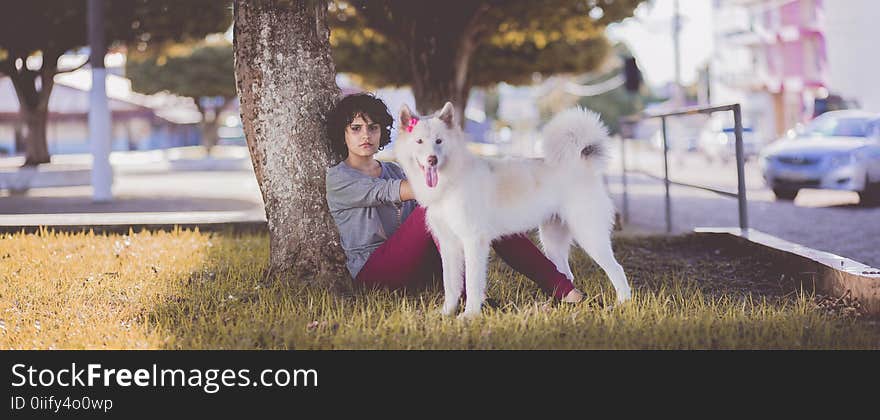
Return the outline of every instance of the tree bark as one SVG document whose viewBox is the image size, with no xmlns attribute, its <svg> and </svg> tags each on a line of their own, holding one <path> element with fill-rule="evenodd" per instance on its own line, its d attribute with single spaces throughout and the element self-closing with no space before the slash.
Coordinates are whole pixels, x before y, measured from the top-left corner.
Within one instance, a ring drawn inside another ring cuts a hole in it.
<svg viewBox="0 0 880 420">
<path fill-rule="evenodd" d="M 47 130 L 48 110 L 39 108 L 32 109 L 21 106 L 20 111 L 20 115 L 25 124 L 26 132 L 24 141 L 26 158 L 23 166 L 37 166 L 37 165 L 50 162 L 50 156 L 48 151 Z"/>
<path fill-rule="evenodd" d="M 335 71 L 330 52 L 329 29 L 326 23 L 327 6 L 325 1 L 251 0 L 234 0 L 234 48 L 236 81 L 241 103 L 241 117 L 248 146 L 265 205 L 270 237 L 270 272 L 291 281 L 301 282 L 338 291 L 347 290 L 351 284 L 337 230 L 329 212 L 325 196 L 325 172 L 331 161 L 331 152 L 324 126 L 325 116 L 338 96 L 339 90 L 335 83 Z"/>
<path fill-rule="evenodd" d="M 466 45 L 462 34 L 456 33 L 440 36 L 434 31 L 413 25 L 404 41 L 410 60 L 410 70 L 412 74 L 412 88 L 417 110 L 422 115 L 430 114 L 442 108 L 446 101 L 452 102 L 456 111 L 456 121 L 463 125 L 463 117 L 469 93 L 469 86 L 467 82 L 467 67 L 473 50 Z"/>
<path fill-rule="evenodd" d="M 206 157 L 210 157 L 211 154 L 214 147 L 218 143 L 219 137 L 217 131 L 219 127 L 218 119 L 215 117 L 213 118 L 203 118 L 200 129 L 202 134 L 202 143 L 206 153 Z"/>
<path fill-rule="evenodd" d="M 21 117 L 14 122 L 14 149 L 15 153 L 20 153 L 25 150 L 26 146 L 26 140 L 24 134 L 23 122 Z"/>
<path fill-rule="evenodd" d="M 193 99 L 201 115 L 200 129 L 202 137 L 202 144 L 205 149 L 207 157 L 210 157 L 212 149 L 218 143 L 219 139 L 218 130 L 220 121 L 219 117 L 229 102 L 229 98 L 225 98 L 222 105 L 213 109 L 205 109 L 201 104 L 198 97 Z"/>
<path fill-rule="evenodd" d="M 60 54 L 51 52 L 44 52 L 42 65 L 39 71 L 27 69 L 23 63 L 21 69 L 11 68 L 8 73 L 16 92 L 20 104 L 19 113 L 24 128 L 25 162 L 23 166 L 36 166 L 43 163 L 49 163 L 50 159 L 46 134 L 47 133 L 48 105 L 54 82 L 54 76 L 57 71 L 57 60 Z M 39 76 L 40 88 L 38 91 L 36 84 Z M 27 56 L 21 56 L 22 62 L 26 62 Z"/>
<path fill-rule="evenodd" d="M 481 2 L 469 2 L 457 7 L 439 4 L 437 10 L 429 10 L 413 5 L 404 5 L 396 11 L 404 17 L 399 21 L 401 41 L 410 59 L 409 65 L 411 73 L 412 87 L 417 111 L 423 115 L 432 113 L 440 109 L 449 100 L 455 107 L 457 121 L 464 127 L 464 112 L 472 85 L 468 76 L 469 65 L 480 39 L 486 35 L 482 22 L 486 19 L 489 5 Z"/>
</svg>

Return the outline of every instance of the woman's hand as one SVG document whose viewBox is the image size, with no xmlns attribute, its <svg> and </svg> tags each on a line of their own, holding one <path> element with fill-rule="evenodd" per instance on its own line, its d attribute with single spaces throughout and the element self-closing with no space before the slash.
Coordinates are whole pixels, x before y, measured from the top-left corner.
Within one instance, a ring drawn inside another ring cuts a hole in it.
<svg viewBox="0 0 880 420">
<path fill-rule="evenodd" d="M 411 186 L 408 180 L 403 180 L 400 184 L 400 193 L 401 201 L 413 200 L 415 197 Z"/>
</svg>

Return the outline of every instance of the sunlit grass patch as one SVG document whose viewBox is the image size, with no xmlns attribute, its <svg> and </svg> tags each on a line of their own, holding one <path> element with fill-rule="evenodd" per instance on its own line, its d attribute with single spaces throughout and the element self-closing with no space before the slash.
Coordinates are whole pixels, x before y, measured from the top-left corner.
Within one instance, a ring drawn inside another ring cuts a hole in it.
<svg viewBox="0 0 880 420">
<path fill-rule="evenodd" d="M 616 296 L 606 276 L 581 252 L 571 258 L 577 285 L 591 300 L 577 305 L 553 303 L 530 282 L 494 258 L 489 268 L 490 294 L 500 305 L 485 309 L 483 317 L 470 323 L 439 316 L 442 294 L 440 284 L 418 291 L 363 290 L 347 296 L 262 278 L 268 261 L 268 237 L 264 234 L 237 235 L 180 230 L 172 232 L 131 232 L 127 235 L 108 235 L 51 233 L 2 235 L 0 244 L 0 348 L 8 348 L 297 349 L 510 349 L 623 348 L 674 349 L 713 348 L 880 348 L 880 331 L 874 321 L 836 315 L 818 308 L 811 290 L 801 290 L 793 275 L 775 271 L 771 260 L 706 243 L 696 237 L 623 239 L 615 242 L 615 250 L 635 287 L 633 302 L 609 309 Z"/>
<path fill-rule="evenodd" d="M 144 232 L 128 235 L 98 235 L 90 233 L 71 234 L 41 231 L 37 234 L 6 234 L 0 241 L 0 347 L 21 349 L 88 348 L 156 348 L 163 342 L 157 330 L 147 327 L 143 321 L 145 314 L 174 297 L 185 293 L 186 283 L 180 280 L 204 267 L 210 243 L 206 236 L 192 231 L 160 232 Z"/>
</svg>

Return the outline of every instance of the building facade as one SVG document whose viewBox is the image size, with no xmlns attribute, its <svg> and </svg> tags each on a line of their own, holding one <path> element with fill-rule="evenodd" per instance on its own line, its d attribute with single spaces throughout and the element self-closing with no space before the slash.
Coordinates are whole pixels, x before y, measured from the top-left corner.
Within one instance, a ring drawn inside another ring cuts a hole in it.
<svg viewBox="0 0 880 420">
<path fill-rule="evenodd" d="M 823 0 L 714 0 L 714 13 L 716 52 L 711 64 L 713 101 L 735 101 L 743 103 L 744 113 L 762 136 L 778 136 L 799 123 L 809 121 L 818 110 L 815 105 L 829 97 L 829 65 L 825 36 L 826 17 Z"/>
<path fill-rule="evenodd" d="M 860 108 L 871 112 L 880 113 L 880 85 L 877 74 L 880 67 L 880 56 L 877 43 L 880 38 L 880 0 L 835 0 L 828 3 L 825 12 L 825 33 L 830 65 L 829 81 L 834 91 Z"/>
</svg>

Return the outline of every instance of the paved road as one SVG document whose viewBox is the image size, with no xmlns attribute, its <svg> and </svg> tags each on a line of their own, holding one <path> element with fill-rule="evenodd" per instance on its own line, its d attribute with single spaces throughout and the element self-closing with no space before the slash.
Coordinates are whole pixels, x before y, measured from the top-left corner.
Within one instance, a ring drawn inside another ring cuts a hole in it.
<svg viewBox="0 0 880 420">
<path fill-rule="evenodd" d="M 875 267 L 880 267 L 880 208 L 869 208 L 858 206 L 859 196 L 853 192 L 817 190 L 802 190 L 793 202 L 776 201 L 771 190 L 765 187 L 756 162 L 747 162 L 746 169 L 749 226 L 775 236 L 813 248 L 838 254 Z M 671 190 L 673 231 L 677 233 L 692 231 L 696 227 L 739 227 L 737 200 L 693 188 L 672 186 Z M 641 175 L 629 175 L 627 179 L 629 203 L 629 229 L 641 232 L 663 233 L 666 229 L 664 191 L 662 182 Z M 708 162 L 700 155 L 680 153 L 670 158 L 670 177 L 674 180 L 736 191 L 736 166 Z M 628 167 L 635 167 L 654 174 L 663 175 L 662 155 L 654 151 L 644 150 L 640 152 L 628 149 L 627 154 Z M 622 209 L 622 187 L 619 156 L 615 155 L 609 163 L 608 184 L 619 210 Z"/>
</svg>

